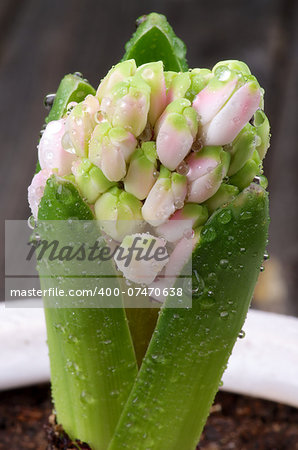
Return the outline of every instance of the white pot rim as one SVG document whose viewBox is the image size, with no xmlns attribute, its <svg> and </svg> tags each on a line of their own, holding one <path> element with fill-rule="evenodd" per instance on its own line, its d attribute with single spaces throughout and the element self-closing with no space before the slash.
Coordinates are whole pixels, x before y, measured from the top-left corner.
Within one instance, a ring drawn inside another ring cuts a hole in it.
<svg viewBox="0 0 298 450">
<path fill-rule="evenodd" d="M 246 334 L 244 339 L 238 339 L 229 361 L 228 367 L 223 377 L 223 390 L 270 400 L 298 407 L 298 318 L 262 311 L 250 310 L 243 328 Z M 21 300 L 21 302 L 10 302 L 10 307 L 5 307 L 3 302 L 0 306 L 0 390 L 16 388 L 50 381 L 50 374 L 44 315 L 41 301 Z M 27 306 L 20 308 L 20 303 Z"/>
</svg>

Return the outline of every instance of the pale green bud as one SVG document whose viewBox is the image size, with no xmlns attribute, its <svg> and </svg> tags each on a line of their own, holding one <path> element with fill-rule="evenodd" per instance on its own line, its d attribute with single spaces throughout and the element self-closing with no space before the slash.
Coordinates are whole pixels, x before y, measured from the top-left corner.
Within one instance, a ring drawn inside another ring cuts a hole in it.
<svg viewBox="0 0 298 450">
<path fill-rule="evenodd" d="M 96 94 L 96 96 L 101 103 L 103 98 L 109 93 L 116 84 L 134 75 L 136 71 L 136 64 L 134 59 L 129 60 L 125 61 L 119 63 L 112 68 L 101 82 L 98 87 Z"/>
<path fill-rule="evenodd" d="M 104 175 L 102 171 L 98 167 L 94 165 L 86 158 L 82 158 L 82 159 L 75 162 L 72 167 L 72 172 L 75 177 L 75 182 L 83 196 L 87 201 L 88 203 L 93 204 L 99 196 L 101 194 L 111 188 L 115 183 L 110 182 Z"/>
<path fill-rule="evenodd" d="M 101 111 L 105 114 L 108 121 L 115 127 L 120 127 L 124 128 L 136 136 L 139 136 L 145 128 L 147 123 L 150 104 L 150 94 L 151 90 L 148 84 L 138 77 L 131 77 L 119 83 L 118 83 L 108 92 L 106 94 L 101 103 Z"/>
<path fill-rule="evenodd" d="M 148 115 L 148 119 L 151 125 L 154 126 L 156 121 L 166 107 L 166 89 L 163 68 L 163 63 L 160 61 L 145 64 L 139 67 L 136 72 L 135 78 L 139 77 L 149 85 L 151 90 L 150 97 L 150 107 Z"/>
<path fill-rule="evenodd" d="M 95 205 L 95 215 L 102 230 L 116 241 L 121 241 L 127 234 L 131 234 L 140 231 L 143 225 L 142 215 L 141 213 L 142 203 L 134 196 L 117 187 L 112 187 L 112 188 L 100 196 Z"/>
<path fill-rule="evenodd" d="M 156 180 L 156 171 L 157 163 L 156 158 L 157 158 L 155 142 L 144 142 L 141 148 L 137 149 L 132 156 L 124 182 L 125 190 L 132 194 L 140 200 L 144 200 L 148 195 Z"/>
<path fill-rule="evenodd" d="M 126 175 L 126 164 L 129 160 L 136 147 L 137 143 L 136 139 L 132 133 L 121 127 L 113 127 L 107 122 L 100 122 L 95 128 L 92 134 L 89 145 L 89 160 L 101 169 L 106 177 L 111 181 L 119 181 Z"/>
</svg>

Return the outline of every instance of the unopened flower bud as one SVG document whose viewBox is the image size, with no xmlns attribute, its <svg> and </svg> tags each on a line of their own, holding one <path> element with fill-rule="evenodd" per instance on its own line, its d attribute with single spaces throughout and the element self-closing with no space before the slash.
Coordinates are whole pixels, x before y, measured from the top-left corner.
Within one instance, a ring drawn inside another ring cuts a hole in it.
<svg viewBox="0 0 298 450">
<path fill-rule="evenodd" d="M 38 215 L 38 210 L 39 204 L 43 195 L 47 180 L 53 174 L 53 170 L 45 168 L 41 170 L 36 174 L 35 174 L 29 187 L 28 188 L 28 200 L 31 211 L 36 220 Z"/>
<path fill-rule="evenodd" d="M 142 203 L 135 197 L 132 194 L 128 193 L 117 187 L 113 187 L 101 195 L 95 203 L 95 215 L 103 231 L 117 241 L 121 241 L 127 234 L 131 234 L 140 231 L 143 225 L 142 215 L 141 213 Z"/>
<path fill-rule="evenodd" d="M 259 174 L 260 170 L 259 164 L 253 159 L 249 159 L 245 164 L 238 172 L 231 177 L 230 178 L 229 182 L 233 185 L 237 186 L 238 187 L 240 191 L 249 186 L 253 180 L 255 176 Z"/>
<path fill-rule="evenodd" d="M 156 124 L 155 131 L 157 135 L 156 142 L 158 156 L 163 165 L 173 171 L 181 162 L 189 152 L 190 150 L 198 130 L 198 121 L 196 111 L 192 108 L 189 100 L 183 99 L 178 99 L 171 103 L 166 109 Z"/>
<path fill-rule="evenodd" d="M 165 222 L 175 211 L 175 210 L 183 207 L 184 202 L 187 191 L 187 182 L 186 177 L 175 172 L 172 173 L 164 167 L 161 167 L 160 174 L 156 182 L 149 193 L 142 208 L 143 219 L 153 226 L 158 226 Z"/>
<path fill-rule="evenodd" d="M 101 103 L 103 98 L 107 95 L 116 84 L 134 75 L 136 71 L 136 64 L 134 59 L 129 60 L 125 61 L 119 63 L 112 68 L 101 82 L 98 87 L 96 94 L 96 96 Z"/>
<path fill-rule="evenodd" d="M 139 77 L 149 85 L 151 90 L 150 97 L 150 107 L 148 115 L 148 119 L 151 125 L 154 126 L 156 121 L 166 107 L 166 89 L 164 76 L 163 69 L 163 63 L 160 61 L 145 64 L 139 67 L 136 72 L 135 78 Z"/>
<path fill-rule="evenodd" d="M 144 129 L 147 123 L 148 115 L 150 104 L 150 86 L 138 77 L 131 77 L 119 83 L 118 83 L 108 92 L 106 94 L 101 103 L 101 110 L 106 116 L 109 122 L 115 127 L 121 127 L 126 129 L 136 136 L 140 135 Z"/>
<path fill-rule="evenodd" d="M 256 129 L 257 136 L 260 138 L 260 141 L 256 148 L 259 154 L 261 160 L 263 160 L 270 145 L 270 125 L 268 119 L 265 114 L 262 110 L 257 110 L 254 116 L 254 126 Z"/>
<path fill-rule="evenodd" d="M 88 203 L 93 204 L 99 196 L 101 194 L 106 191 L 110 188 L 115 184 L 107 179 L 103 173 L 98 167 L 94 165 L 86 158 L 82 158 L 73 163 L 72 172 L 75 177 L 75 181 L 81 193 Z"/>
<path fill-rule="evenodd" d="M 186 93 L 190 87 L 191 83 L 190 75 L 189 71 L 184 73 L 175 73 L 175 75 L 172 75 L 170 79 L 170 84 L 168 85 L 167 96 L 167 105 L 175 100 L 182 98 L 184 98 Z"/>
<path fill-rule="evenodd" d="M 126 164 L 129 160 L 136 147 L 137 143 L 136 139 L 133 134 L 123 128 L 119 127 L 114 128 L 107 122 L 105 121 L 98 124 L 95 128 L 92 134 L 89 145 L 89 158 L 91 162 L 100 168 L 109 181 L 119 181 L 126 175 Z"/>
<path fill-rule="evenodd" d="M 62 140 L 62 144 L 65 150 L 71 153 L 75 153 L 79 156 L 83 157 L 87 156 L 89 140 L 90 140 L 91 134 L 96 124 L 95 116 L 99 110 L 99 104 L 98 100 L 95 96 L 89 95 L 84 100 L 73 108 L 66 120 L 65 133 Z"/>
<path fill-rule="evenodd" d="M 150 191 L 156 180 L 156 170 L 157 164 L 156 159 L 157 155 L 155 142 L 144 142 L 141 148 L 137 149 L 132 155 L 128 170 L 124 182 L 125 190 L 132 194 L 140 200 L 144 200 Z"/>
<path fill-rule="evenodd" d="M 191 101 L 192 102 L 197 94 L 203 90 L 207 85 L 210 80 L 213 76 L 212 72 L 208 69 L 193 69 L 189 72 L 190 76 L 190 80 L 191 82 L 189 87 L 184 97 Z"/>
<path fill-rule="evenodd" d="M 190 238 L 188 237 L 182 237 L 176 244 L 163 271 L 163 276 L 161 279 L 153 281 L 153 282 L 150 286 L 153 290 L 153 298 L 163 303 L 166 299 L 166 296 L 163 295 L 164 290 L 173 287 L 176 281 L 178 276 L 180 276 L 184 268 L 187 264 L 192 256 L 194 250 L 199 241 L 200 237 L 200 233 L 201 227 L 198 227 Z"/>
<path fill-rule="evenodd" d="M 193 106 L 196 110 L 199 116 L 200 124 L 204 126 L 209 123 L 220 110 L 231 96 L 239 83 L 239 79 L 236 73 L 225 67 L 221 67 L 211 79 L 205 88 L 198 93 L 193 102 Z"/>
<path fill-rule="evenodd" d="M 205 201 L 216 193 L 220 186 L 224 177 L 226 176 L 229 165 L 230 155 L 221 148 L 223 147 L 205 147 L 199 152 L 192 153 L 186 160 L 189 167 L 187 177 L 189 184 L 187 200 L 190 202 L 201 203 Z"/>
<path fill-rule="evenodd" d="M 178 210 L 171 216 L 169 220 L 160 226 L 156 227 L 156 231 L 158 235 L 164 238 L 170 242 L 176 242 L 183 237 L 191 238 L 193 234 L 193 229 L 204 224 L 208 218 L 208 212 L 207 208 L 208 207 L 193 203 L 188 203 L 183 206 L 183 208 Z"/>
<path fill-rule="evenodd" d="M 226 150 L 230 153 L 231 157 L 230 165 L 228 172 L 228 176 L 231 176 L 241 169 L 243 167 L 247 160 L 251 159 L 252 156 L 257 144 L 260 139 L 257 135 L 256 129 L 252 125 L 248 123 L 240 132 L 237 136 L 232 143 L 226 146 Z"/>
<path fill-rule="evenodd" d="M 222 183 L 217 192 L 204 203 L 204 204 L 208 209 L 209 213 L 211 214 L 217 209 L 229 203 L 235 199 L 239 192 L 239 189 L 235 186 Z"/>
<path fill-rule="evenodd" d="M 72 164 L 78 157 L 65 151 L 62 145 L 62 138 L 65 132 L 65 119 L 61 119 L 49 122 L 44 131 L 38 146 L 38 157 L 41 169 L 57 169 L 58 175 L 62 176 L 70 174 Z"/>
<path fill-rule="evenodd" d="M 127 280 L 140 284 L 151 284 L 159 273 L 167 263 L 169 259 L 166 247 L 166 242 L 165 240 L 146 233 L 138 234 L 127 235 L 123 240 L 118 251 L 121 251 L 121 258 L 117 258 L 118 254 L 117 252 L 114 258 L 117 266 Z"/>
<path fill-rule="evenodd" d="M 223 66 L 231 70 L 232 71 L 240 72 L 242 74 L 246 75 L 250 75 L 251 73 L 249 68 L 244 62 L 237 60 L 226 60 L 218 62 L 213 68 L 212 70 L 213 74 L 218 68 Z"/>
<path fill-rule="evenodd" d="M 252 81 L 240 87 L 229 99 L 214 117 L 207 123 L 203 126 L 202 135 L 205 145 L 225 145 L 231 143 L 257 110 L 259 106 L 261 97 L 261 92 L 259 86 L 256 82 Z"/>
</svg>

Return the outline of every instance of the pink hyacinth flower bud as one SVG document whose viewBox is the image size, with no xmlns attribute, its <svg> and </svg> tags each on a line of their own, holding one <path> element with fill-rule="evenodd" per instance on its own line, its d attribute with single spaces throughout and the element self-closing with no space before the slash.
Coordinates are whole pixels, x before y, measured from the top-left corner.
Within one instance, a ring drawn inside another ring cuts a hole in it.
<svg viewBox="0 0 298 450">
<path fill-rule="evenodd" d="M 157 234 L 165 239 L 170 242 L 176 242 L 184 236 L 185 237 L 190 238 L 193 233 L 193 229 L 204 224 L 208 218 L 208 212 L 207 207 L 198 204 L 192 203 L 186 203 L 183 208 L 178 210 L 172 215 L 168 221 L 161 225 L 156 228 Z"/>
<path fill-rule="evenodd" d="M 36 174 L 35 174 L 29 187 L 28 188 L 28 200 L 31 211 L 36 220 L 38 215 L 38 210 L 39 204 L 43 195 L 46 183 L 48 179 L 53 173 L 52 169 L 45 168 L 40 171 Z"/>
<path fill-rule="evenodd" d="M 40 140 L 38 147 L 38 157 L 41 169 L 57 169 L 60 177 L 71 173 L 71 168 L 72 164 L 78 157 L 65 151 L 62 145 L 62 138 L 65 132 L 65 119 L 60 119 L 48 123 Z"/>
<path fill-rule="evenodd" d="M 218 113 L 214 117 L 209 124 L 203 127 L 203 138 L 206 145 L 225 145 L 231 143 L 236 137 L 243 127 L 246 125 L 258 108 L 261 100 L 261 90 L 256 82 L 252 81 L 247 83 L 238 89 Z"/>
<path fill-rule="evenodd" d="M 136 64 L 134 59 L 129 60 L 125 61 L 119 63 L 112 68 L 101 82 L 98 87 L 96 94 L 96 96 L 101 103 L 102 100 L 116 84 L 135 74 L 136 68 Z"/>
<path fill-rule="evenodd" d="M 133 153 L 124 182 L 125 190 L 134 195 L 140 200 L 144 200 L 150 191 L 156 180 L 156 175 L 158 175 L 156 157 L 156 146 L 154 142 L 144 142 L 141 148 L 139 148 Z"/>
<path fill-rule="evenodd" d="M 79 156 L 83 157 L 87 156 L 89 141 L 93 130 L 96 124 L 96 117 L 99 110 L 99 101 L 94 95 L 88 95 L 85 100 L 75 106 L 67 118 L 65 125 L 65 134 L 62 140 L 62 144 L 65 150 L 71 153 L 75 153 Z"/>
<path fill-rule="evenodd" d="M 193 106 L 196 110 L 199 116 L 200 124 L 203 126 L 210 122 L 231 96 L 235 89 L 239 81 L 238 77 L 229 70 L 228 69 L 219 74 L 219 78 L 213 77 L 209 82 L 205 88 L 198 93 L 193 102 Z"/>
<path fill-rule="evenodd" d="M 192 153 L 187 159 L 187 163 L 189 167 L 189 170 L 187 174 L 188 186 L 188 194 L 187 201 L 191 202 L 200 203 L 205 201 L 216 193 L 220 186 L 224 177 L 226 176 L 231 156 L 220 147 L 205 147 L 199 152 Z"/>
<path fill-rule="evenodd" d="M 117 257 L 117 252 L 114 257 L 117 267 L 123 274 L 126 279 L 139 284 L 151 284 L 158 274 L 169 261 L 165 240 L 154 236 L 148 233 L 135 233 L 137 234 L 128 235 L 124 238 L 120 246 L 120 250 L 122 251 L 121 259 Z M 132 251 L 131 260 L 127 266 L 125 263 L 125 256 L 129 255 L 129 251 L 132 249 L 134 244 L 138 250 Z M 149 251 L 151 259 L 147 258 L 139 258 L 137 257 L 140 252 L 144 254 Z M 155 256 L 158 251 L 160 255 L 159 258 Z M 162 255 L 160 254 L 163 249 Z"/>
<path fill-rule="evenodd" d="M 105 121 L 96 126 L 92 134 L 89 145 L 89 158 L 91 162 L 100 168 L 109 181 L 119 181 L 126 175 L 126 164 L 129 160 L 137 145 L 137 141 L 133 134 L 123 128 L 119 127 L 112 128 L 109 123 Z"/>
<path fill-rule="evenodd" d="M 168 218 L 178 209 L 182 208 L 183 206 L 187 191 L 187 182 L 186 177 L 177 173 L 172 173 L 163 166 L 161 168 L 159 177 L 149 193 L 142 208 L 142 213 L 144 220 L 153 226 L 157 226 L 167 221 Z"/>
<path fill-rule="evenodd" d="M 169 104 L 175 100 L 179 99 L 180 98 L 184 98 L 186 93 L 189 88 L 191 84 L 190 72 L 180 73 L 170 72 L 170 76 L 167 77 L 169 81 L 169 83 L 167 93 L 167 104 Z"/>
<path fill-rule="evenodd" d="M 151 90 L 148 84 L 138 77 L 133 76 L 117 84 L 106 94 L 101 103 L 101 111 L 105 114 L 108 121 L 115 127 L 123 127 L 136 136 L 139 136 L 145 128 L 147 123 L 150 104 L 150 94 Z"/>
<path fill-rule="evenodd" d="M 140 76 L 139 77 L 149 85 L 151 89 L 150 98 L 150 107 L 148 115 L 148 119 L 151 125 L 154 126 L 156 121 L 166 107 L 166 89 L 164 76 L 163 69 L 163 63 L 160 61 L 145 64 L 139 67 L 136 72 L 136 77 Z"/>
<path fill-rule="evenodd" d="M 169 257 L 169 260 L 166 265 L 163 271 L 161 278 L 154 280 L 152 284 L 148 287 L 153 288 L 153 298 L 162 303 L 166 300 L 166 297 L 163 295 L 164 289 L 169 289 L 174 286 L 177 278 L 182 273 L 183 269 L 190 259 L 194 250 L 196 246 L 199 241 L 200 235 L 200 228 L 197 229 L 191 237 L 183 237 L 178 241 Z M 156 295 L 159 291 L 161 295 Z"/>
<path fill-rule="evenodd" d="M 198 121 L 196 111 L 192 108 L 189 100 L 185 99 L 178 99 L 171 103 L 166 109 L 156 124 L 155 131 L 157 136 L 156 140 L 157 152 L 159 158 L 163 165 L 173 171 L 181 162 L 189 152 L 191 149 L 193 142 L 198 130 Z"/>
</svg>

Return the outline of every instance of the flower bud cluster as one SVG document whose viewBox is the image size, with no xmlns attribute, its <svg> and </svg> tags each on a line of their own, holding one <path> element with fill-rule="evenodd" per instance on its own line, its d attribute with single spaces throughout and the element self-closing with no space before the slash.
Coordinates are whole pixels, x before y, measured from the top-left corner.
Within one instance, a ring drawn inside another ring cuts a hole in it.
<svg viewBox="0 0 298 450">
<path fill-rule="evenodd" d="M 231 60 L 219 62 L 213 69 L 193 69 L 184 73 L 164 72 L 162 62 L 153 62 L 137 67 L 134 59 L 120 63 L 113 67 L 99 85 L 95 95 L 88 95 L 82 102 L 70 104 L 64 117 L 48 124 L 40 141 L 38 150 L 41 172 L 35 176 L 29 189 L 29 201 L 34 217 L 38 215 L 38 206 L 48 176 L 66 177 L 73 180 L 85 201 L 92 206 L 96 219 L 100 222 L 102 229 L 116 241 L 121 241 L 127 233 L 139 233 L 147 223 L 156 228 L 156 234 L 172 242 L 178 242 L 186 231 L 176 224 L 182 219 L 189 221 L 189 235 L 204 223 L 214 210 L 230 201 L 258 175 L 262 175 L 262 161 L 269 146 L 269 122 L 263 110 L 263 91 L 249 69 L 243 62 Z M 109 226 L 108 221 L 115 221 L 115 226 Z"/>
</svg>

